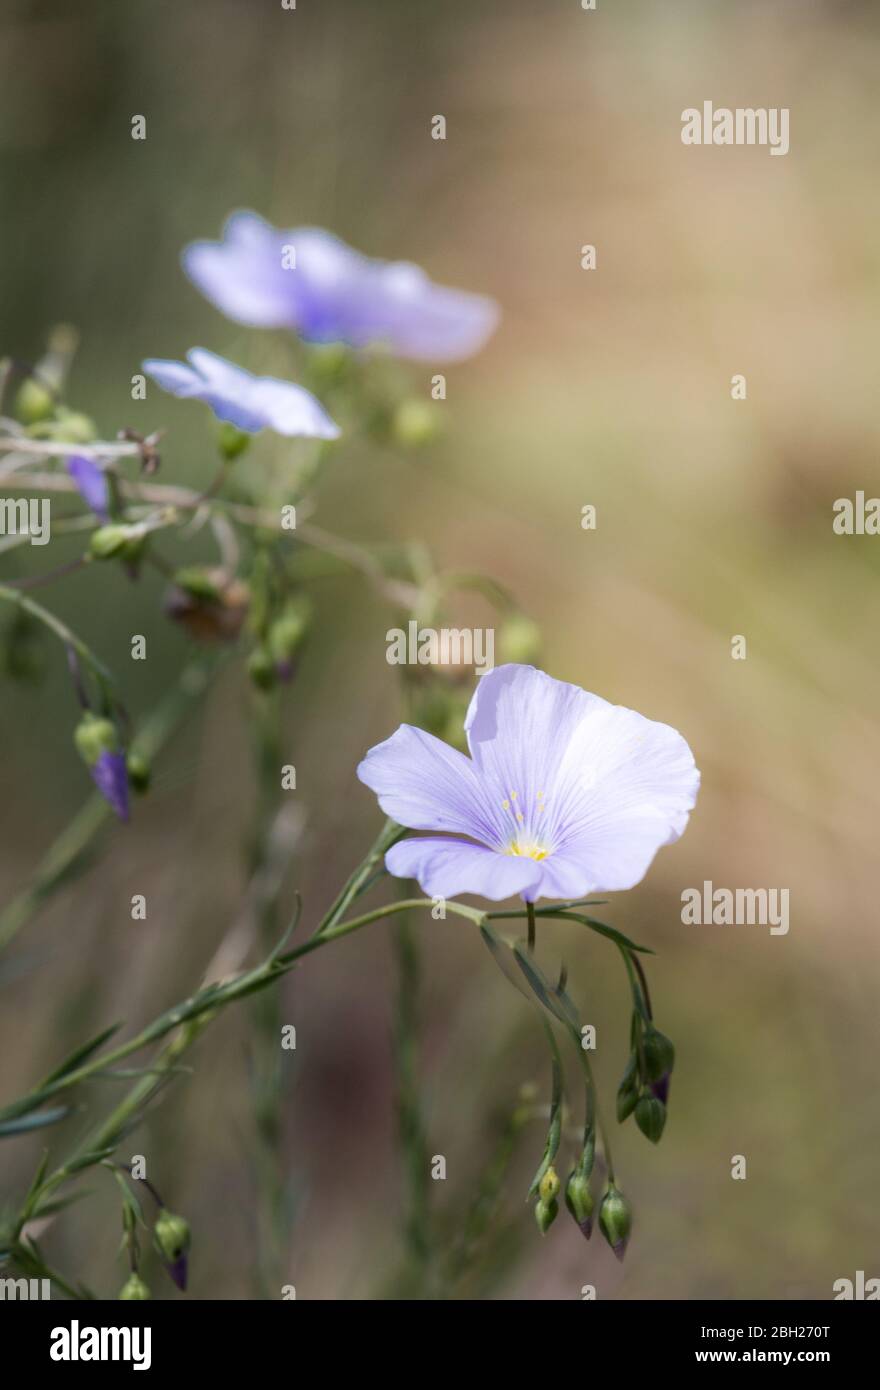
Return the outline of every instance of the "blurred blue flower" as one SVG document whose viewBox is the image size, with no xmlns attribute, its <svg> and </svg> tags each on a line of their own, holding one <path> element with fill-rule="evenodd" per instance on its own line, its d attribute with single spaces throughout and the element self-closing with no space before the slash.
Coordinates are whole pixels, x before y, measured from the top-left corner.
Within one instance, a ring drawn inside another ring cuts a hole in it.
<svg viewBox="0 0 880 1390">
<path fill-rule="evenodd" d="M 82 498 L 100 521 L 106 524 L 109 520 L 109 486 L 105 473 L 93 459 L 82 455 L 71 455 L 66 460 L 66 468 Z"/>
<path fill-rule="evenodd" d="M 234 321 L 254 327 L 282 327 L 296 331 L 304 340 L 321 343 L 342 342 L 356 348 L 382 343 L 402 357 L 436 361 L 466 358 L 479 350 L 495 329 L 499 316 L 498 305 L 488 297 L 435 285 L 416 264 L 369 259 L 327 231 L 311 227 L 279 231 L 252 212 L 241 211 L 227 219 L 222 242 L 198 241 L 185 248 L 182 259 L 185 273 L 211 302 Z"/>
<path fill-rule="evenodd" d="M 228 422 L 245 432 L 255 433 L 267 427 L 282 435 L 333 439 L 339 436 L 339 429 L 316 399 L 304 387 L 269 377 L 257 377 L 217 355 L 202 348 L 193 348 L 187 354 L 188 364 L 151 358 L 143 362 L 143 369 L 165 390 L 180 397 L 197 399 L 208 405 L 218 419 Z"/>
<path fill-rule="evenodd" d="M 99 791 L 120 819 L 127 822 L 129 818 L 129 787 L 125 753 L 104 750 L 90 768 L 91 775 Z"/>
</svg>

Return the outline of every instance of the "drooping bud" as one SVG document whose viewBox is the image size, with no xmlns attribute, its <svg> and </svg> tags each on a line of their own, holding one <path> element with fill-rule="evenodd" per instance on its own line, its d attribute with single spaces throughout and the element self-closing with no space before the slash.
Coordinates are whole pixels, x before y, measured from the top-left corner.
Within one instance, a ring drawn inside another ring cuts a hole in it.
<svg viewBox="0 0 880 1390">
<path fill-rule="evenodd" d="M 643 1053 L 645 1062 L 646 1080 L 650 1082 L 658 1081 L 665 1075 L 671 1072 L 674 1066 L 675 1050 L 671 1040 L 651 1025 L 645 1032 L 643 1039 Z"/>
<path fill-rule="evenodd" d="M 132 1273 L 118 1295 L 118 1301 L 142 1301 L 151 1299 L 152 1295 L 148 1287 L 137 1273 Z"/>
<path fill-rule="evenodd" d="M 248 586 L 238 579 L 229 580 L 223 570 L 192 565 L 177 571 L 165 599 L 165 611 L 174 621 L 178 622 L 197 640 L 209 642 L 231 642 L 239 635 L 247 614 L 251 596 Z"/>
<path fill-rule="evenodd" d="M 289 680 L 293 673 L 295 658 L 308 629 L 311 617 L 311 605 L 304 597 L 299 596 L 287 601 L 280 615 L 270 626 L 267 639 L 269 649 L 279 678 L 284 681 Z"/>
<path fill-rule="evenodd" d="M 594 1200 L 591 1192 L 588 1177 L 575 1169 L 569 1176 L 565 1191 L 565 1200 L 567 1208 L 585 1237 L 590 1239 L 593 1223 Z"/>
<path fill-rule="evenodd" d="M 667 1071 L 659 1080 L 650 1083 L 649 1087 L 650 1093 L 665 1105 L 667 1105 L 670 1085 L 670 1075 Z"/>
<path fill-rule="evenodd" d="M 75 745 L 82 758 L 91 768 L 97 763 L 102 754 L 116 752 L 119 747 L 119 736 L 115 725 L 111 720 L 99 717 L 87 711 L 82 717 L 74 733 Z"/>
<path fill-rule="evenodd" d="M 98 790 L 121 820 L 126 823 L 129 818 L 129 786 L 125 755 L 123 753 L 103 752 L 91 769 L 91 776 Z"/>
<path fill-rule="evenodd" d="M 37 378 L 29 376 L 21 385 L 15 397 L 14 412 L 18 420 L 27 425 L 34 425 L 53 416 L 55 409 L 55 402 L 52 392 Z"/>
<path fill-rule="evenodd" d="M 129 752 L 126 759 L 126 766 L 129 783 L 133 790 L 143 795 L 149 788 L 151 777 L 151 769 L 149 763 L 141 754 L 134 752 Z"/>
<path fill-rule="evenodd" d="M 560 1180 L 554 1166 L 551 1164 L 541 1178 L 538 1188 L 539 1199 L 546 1203 L 550 1203 L 558 1196 L 561 1186 Z"/>
<path fill-rule="evenodd" d="M 558 1214 L 558 1204 L 556 1200 L 545 1201 L 539 1197 L 534 1209 L 536 1222 L 542 1235 L 546 1234 Z"/>
<path fill-rule="evenodd" d="M 92 557 L 97 560 L 122 559 L 131 564 L 135 564 L 141 557 L 145 541 L 144 529 L 138 525 L 110 524 L 100 527 L 92 533 L 89 549 Z"/>
<path fill-rule="evenodd" d="M 84 444 L 93 442 L 97 436 L 98 432 L 94 421 L 83 413 L 60 408 L 58 414 L 58 421 L 54 431 L 60 439 L 74 443 Z"/>
<path fill-rule="evenodd" d="M 645 1092 L 639 1099 L 635 1108 L 636 1123 L 643 1134 L 653 1143 L 658 1143 L 664 1130 L 666 1119 L 666 1108 L 661 1100 Z"/>
<path fill-rule="evenodd" d="M 269 652 L 263 647 L 257 647 L 251 653 L 247 662 L 247 669 L 250 679 L 257 688 L 265 691 L 271 689 L 278 679 L 275 664 Z"/>
<path fill-rule="evenodd" d="M 618 1260 L 623 1261 L 630 1235 L 632 1224 L 632 1214 L 629 1204 L 615 1185 L 610 1183 L 601 1201 L 599 1212 L 599 1224 L 602 1232 Z"/>
<path fill-rule="evenodd" d="M 162 1209 L 157 1219 L 153 1233 L 156 1248 L 166 1266 L 170 1276 L 179 1289 L 185 1290 L 187 1279 L 187 1257 L 191 1239 L 189 1224 L 181 1217 Z"/>
<path fill-rule="evenodd" d="M 128 774 L 125 754 L 121 751 L 118 730 L 111 720 L 85 711 L 74 733 L 74 742 L 79 753 L 89 768 L 93 781 L 101 794 L 122 821 L 129 820 L 128 787 Z"/>
</svg>

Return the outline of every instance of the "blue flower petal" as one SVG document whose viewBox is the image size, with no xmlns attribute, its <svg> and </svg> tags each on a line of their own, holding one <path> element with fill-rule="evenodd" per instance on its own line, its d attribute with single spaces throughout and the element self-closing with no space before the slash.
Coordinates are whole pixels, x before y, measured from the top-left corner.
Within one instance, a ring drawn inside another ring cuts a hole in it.
<svg viewBox="0 0 880 1390">
<path fill-rule="evenodd" d="M 200 241 L 186 248 L 182 256 L 185 273 L 209 300 L 234 321 L 256 327 L 288 327 L 310 342 L 342 342 L 357 348 L 383 344 L 399 356 L 428 361 L 458 360 L 476 353 L 493 333 L 499 318 L 498 304 L 487 297 L 434 284 L 421 268 L 406 262 L 389 262 L 366 257 L 326 230 L 308 227 L 279 231 L 252 212 L 238 212 L 227 221 L 221 242 Z"/>
<path fill-rule="evenodd" d="M 192 348 L 187 355 L 189 364 L 159 359 L 147 359 L 142 367 L 164 390 L 183 398 L 197 399 L 208 405 L 218 419 L 227 422 L 248 433 L 255 433 L 265 428 L 286 436 L 332 439 L 339 437 L 339 429 L 314 396 L 301 386 L 270 377 L 258 377 L 203 348 Z"/>
</svg>

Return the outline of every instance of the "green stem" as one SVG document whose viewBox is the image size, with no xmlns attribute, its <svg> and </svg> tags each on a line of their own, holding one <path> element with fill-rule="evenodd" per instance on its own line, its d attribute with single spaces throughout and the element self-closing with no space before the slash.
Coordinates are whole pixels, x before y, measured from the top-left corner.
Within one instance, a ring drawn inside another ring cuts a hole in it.
<svg viewBox="0 0 880 1390">
<path fill-rule="evenodd" d="M 397 1095 L 397 1122 L 405 1175 L 406 1197 L 405 1231 L 407 1248 L 419 1294 L 429 1273 L 431 1241 L 430 1222 L 430 1169 L 428 1145 L 421 1105 L 419 1082 L 419 1000 L 420 970 L 418 944 L 409 921 L 405 917 L 395 924 L 392 938 L 396 967 L 395 1021 L 393 1048 Z"/>
<path fill-rule="evenodd" d="M 281 1150 L 283 1087 L 281 1039 L 281 991 L 265 991 L 255 1003 L 253 1019 L 251 1090 L 256 1132 L 255 1161 L 256 1170 L 258 1249 L 256 1276 L 259 1295 L 268 1299 L 280 1287 L 287 1231 L 284 1171 Z M 254 761 L 257 780 L 257 803 L 254 834 L 250 849 L 250 874 L 258 876 L 270 861 L 272 833 L 281 799 L 282 735 L 282 704 L 278 689 L 254 695 L 255 717 Z M 264 895 L 257 908 L 257 926 L 259 938 L 267 950 L 277 937 L 278 901 L 284 875 L 278 874 L 270 892 Z"/>
<path fill-rule="evenodd" d="M 65 623 L 41 605 L 17 589 L 6 585 L 0 585 L 0 601 L 13 603 L 45 626 L 67 646 L 72 648 L 93 673 L 106 699 L 112 699 L 115 692 L 115 681 L 113 676 L 88 647 Z"/>
<path fill-rule="evenodd" d="M 528 949 L 531 954 L 534 954 L 536 941 L 536 920 L 534 903 L 530 902 L 526 904 L 528 923 Z"/>
</svg>

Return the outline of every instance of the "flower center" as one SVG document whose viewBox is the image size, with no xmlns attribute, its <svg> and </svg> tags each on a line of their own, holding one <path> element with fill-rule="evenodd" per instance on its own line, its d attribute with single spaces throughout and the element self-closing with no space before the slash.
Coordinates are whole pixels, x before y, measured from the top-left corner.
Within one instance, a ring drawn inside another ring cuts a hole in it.
<svg viewBox="0 0 880 1390">
<path fill-rule="evenodd" d="M 521 809 L 523 804 L 517 790 L 511 790 L 508 795 L 501 803 L 501 809 L 512 822 L 512 837 L 508 842 L 504 852 L 512 856 L 530 858 L 536 861 L 544 860 L 551 853 L 551 848 L 539 841 L 540 830 L 538 822 L 546 813 L 545 791 L 538 791 L 532 808 Z"/>
<path fill-rule="evenodd" d="M 548 849 L 537 844 L 524 844 L 514 841 L 507 848 L 506 852 L 510 855 L 520 857 L 527 857 L 537 861 L 545 859 L 549 853 Z"/>
</svg>

